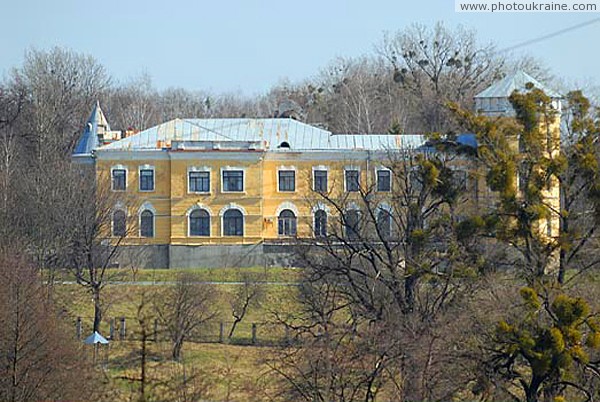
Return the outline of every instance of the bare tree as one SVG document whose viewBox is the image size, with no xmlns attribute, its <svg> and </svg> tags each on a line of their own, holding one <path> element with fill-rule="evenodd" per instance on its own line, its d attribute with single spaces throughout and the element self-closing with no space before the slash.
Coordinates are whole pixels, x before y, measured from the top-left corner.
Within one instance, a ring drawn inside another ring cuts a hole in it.
<svg viewBox="0 0 600 402">
<path fill-rule="evenodd" d="M 182 348 L 186 340 L 194 334 L 196 330 L 214 318 L 218 312 L 216 305 L 217 290 L 211 285 L 196 283 L 193 275 L 183 273 L 178 275 L 177 281 L 174 285 L 167 287 L 157 295 L 154 305 L 159 321 L 167 333 L 172 343 L 172 358 L 176 361 L 180 360 Z"/>
<path fill-rule="evenodd" d="M 64 198 L 61 206 L 64 214 L 65 230 L 68 236 L 64 244 L 64 249 L 60 250 L 59 263 L 64 265 L 75 277 L 77 283 L 90 291 L 94 302 L 94 310 L 93 331 L 99 331 L 99 327 L 102 320 L 103 309 L 102 292 L 110 278 L 108 269 L 118 256 L 125 237 L 134 230 L 133 225 L 126 223 L 119 233 L 113 232 L 113 223 L 115 207 L 128 205 L 127 198 L 111 191 L 109 187 L 103 185 L 97 186 L 93 176 L 96 172 L 75 166 L 70 172 L 64 172 L 64 179 L 69 180 L 69 198 Z"/>
<path fill-rule="evenodd" d="M 100 383 L 95 380 L 93 375 L 82 356 L 82 345 L 77 345 L 76 340 L 64 335 L 70 332 L 63 325 L 63 317 L 59 316 L 50 302 L 46 299 L 35 268 L 19 255 L 8 256 L 7 251 L 4 247 L 1 252 L 0 262 L 0 346 L 3 352 L 2 363 L 0 367 L 0 399 L 10 401 L 51 400 L 75 400 L 93 398 L 100 390 Z"/>
<path fill-rule="evenodd" d="M 237 325 L 243 321 L 250 308 L 260 305 L 264 297 L 264 285 L 258 282 L 257 283 L 258 277 L 245 274 L 242 278 L 242 284 L 236 290 L 233 297 L 230 301 L 231 311 L 234 320 L 228 335 L 229 340 L 233 337 Z"/>
</svg>

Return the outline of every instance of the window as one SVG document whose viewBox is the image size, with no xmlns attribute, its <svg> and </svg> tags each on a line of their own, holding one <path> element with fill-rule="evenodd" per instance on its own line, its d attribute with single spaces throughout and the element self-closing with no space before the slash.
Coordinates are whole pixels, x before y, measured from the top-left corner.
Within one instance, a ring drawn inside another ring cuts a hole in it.
<svg viewBox="0 0 600 402">
<path fill-rule="evenodd" d="M 140 191 L 154 191 L 154 169 L 140 169 L 139 186 Z"/>
<path fill-rule="evenodd" d="M 279 191 L 295 191 L 295 170 L 281 170 L 278 172 L 279 176 Z"/>
<path fill-rule="evenodd" d="M 140 216 L 140 237 L 154 237 L 154 213 L 148 210 L 144 210 Z"/>
<path fill-rule="evenodd" d="M 462 170 L 453 170 L 452 173 L 452 178 L 453 184 L 456 190 L 459 191 L 463 192 L 467 191 L 467 183 L 468 175 L 466 171 Z"/>
<path fill-rule="evenodd" d="M 327 170 L 314 170 L 313 173 L 314 187 L 314 191 L 321 192 L 327 192 L 328 188 L 328 174 Z"/>
<path fill-rule="evenodd" d="M 294 213 L 289 209 L 285 209 L 279 214 L 278 223 L 278 234 L 281 236 L 295 236 L 297 232 L 297 226 L 296 217 Z"/>
<path fill-rule="evenodd" d="M 117 210 L 113 213 L 112 226 L 112 235 L 116 237 L 124 237 L 126 234 L 126 213 L 122 210 Z"/>
<path fill-rule="evenodd" d="M 391 237 L 392 219 L 391 213 L 387 210 L 383 209 L 380 209 L 377 215 L 377 227 L 379 235 L 381 239 L 386 240 Z"/>
<path fill-rule="evenodd" d="M 223 236 L 243 236 L 243 213 L 235 209 L 231 209 L 226 211 L 223 215 Z"/>
<path fill-rule="evenodd" d="M 225 170 L 222 172 L 223 180 L 223 191 L 228 192 L 242 192 L 244 188 L 244 172 L 241 170 Z"/>
<path fill-rule="evenodd" d="M 210 215 L 206 210 L 202 209 L 194 209 L 189 215 L 189 236 L 210 236 Z"/>
<path fill-rule="evenodd" d="M 126 176 L 127 174 L 125 169 L 113 169 L 112 172 L 112 190 L 115 191 L 125 191 L 126 189 Z"/>
<path fill-rule="evenodd" d="M 359 211 L 355 210 L 350 210 L 346 212 L 344 221 L 346 238 L 349 240 L 357 240 L 359 237 Z"/>
<path fill-rule="evenodd" d="M 390 170 L 384 169 L 380 169 L 382 170 L 377 170 L 377 191 L 382 192 L 387 192 L 391 191 L 391 174 Z"/>
<path fill-rule="evenodd" d="M 327 213 L 323 210 L 317 210 L 314 214 L 314 225 L 313 229 L 315 237 L 327 237 Z"/>
<path fill-rule="evenodd" d="M 359 191 L 359 170 L 355 170 L 354 169 L 350 170 L 346 170 L 345 173 L 345 177 L 346 191 L 349 192 L 355 192 Z"/>
<path fill-rule="evenodd" d="M 201 192 L 206 193 L 210 192 L 210 171 L 189 171 L 188 174 L 188 192 Z"/>
</svg>

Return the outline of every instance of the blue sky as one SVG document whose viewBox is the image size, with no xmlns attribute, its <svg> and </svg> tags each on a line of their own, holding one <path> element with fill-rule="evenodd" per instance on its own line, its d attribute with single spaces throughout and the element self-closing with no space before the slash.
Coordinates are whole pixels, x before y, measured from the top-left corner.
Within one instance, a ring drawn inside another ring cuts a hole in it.
<svg viewBox="0 0 600 402">
<path fill-rule="evenodd" d="M 90 54 L 103 64 L 114 78 L 123 81 L 148 72 L 157 88 L 179 87 L 210 90 L 214 92 L 242 92 L 248 95 L 263 92 L 285 77 L 295 81 L 312 76 L 337 56 L 356 56 L 373 51 L 374 44 L 380 41 L 384 31 L 394 32 L 416 22 L 430 25 L 443 20 L 450 28 L 459 24 L 476 29 L 481 42 L 495 41 L 502 48 L 598 17 L 600 13 L 518 13 L 486 14 L 454 13 L 454 0 L 372 1 L 307 0 L 294 2 L 237 0 L 155 1 L 106 0 L 93 2 L 70 0 L 35 1 L 27 0 L 14 1 L 4 0 L 0 30 L 0 75 L 22 63 L 24 51 L 30 47 L 47 48 L 57 45 Z M 570 82 L 600 84 L 600 54 L 597 50 L 600 37 L 600 22 L 520 50 L 521 54 L 529 54 L 547 63 L 555 74 Z"/>
</svg>

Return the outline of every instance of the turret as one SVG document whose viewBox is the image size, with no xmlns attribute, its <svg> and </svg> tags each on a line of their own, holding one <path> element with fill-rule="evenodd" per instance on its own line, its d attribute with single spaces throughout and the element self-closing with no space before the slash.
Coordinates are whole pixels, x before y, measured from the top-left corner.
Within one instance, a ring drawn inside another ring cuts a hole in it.
<svg viewBox="0 0 600 402">
<path fill-rule="evenodd" d="M 93 163 L 93 156 L 94 150 L 100 146 L 106 133 L 110 132 L 110 127 L 104 114 L 98 102 L 97 102 L 87 121 L 83 132 L 76 145 L 72 154 L 73 161 L 80 163 Z"/>
</svg>

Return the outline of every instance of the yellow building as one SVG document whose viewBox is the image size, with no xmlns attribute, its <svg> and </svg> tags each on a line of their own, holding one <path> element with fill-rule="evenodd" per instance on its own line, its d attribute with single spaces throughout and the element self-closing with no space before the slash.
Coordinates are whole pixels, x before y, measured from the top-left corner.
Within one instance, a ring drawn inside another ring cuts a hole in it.
<svg viewBox="0 0 600 402">
<path fill-rule="evenodd" d="M 315 192 L 324 191 L 337 198 L 354 193 L 361 187 L 372 187 L 384 197 L 392 191 L 391 171 L 384 165 L 390 152 L 424 147 L 427 139 L 421 135 L 335 135 L 325 130 L 290 119 L 176 119 L 121 139 L 116 138 L 100 108 L 97 104 L 73 155 L 75 161 L 92 164 L 95 168 L 98 186 L 110 186 L 112 192 L 124 194 L 130 202 L 115 205 L 112 223 L 112 236 L 124 238 L 123 244 L 132 248 L 143 246 L 143 256 L 138 263 L 150 267 L 182 267 L 261 265 L 273 262 L 279 264 L 288 252 L 284 243 L 291 238 L 323 235 L 326 230 L 328 217 L 335 212 L 314 197 Z M 477 107 L 484 113 L 500 113 L 515 85 L 521 85 L 513 78 L 508 78 L 492 87 L 488 97 L 484 92 L 477 99 Z M 458 138 L 474 146 L 472 135 Z M 529 81 L 539 85 L 529 76 Z"/>
</svg>

